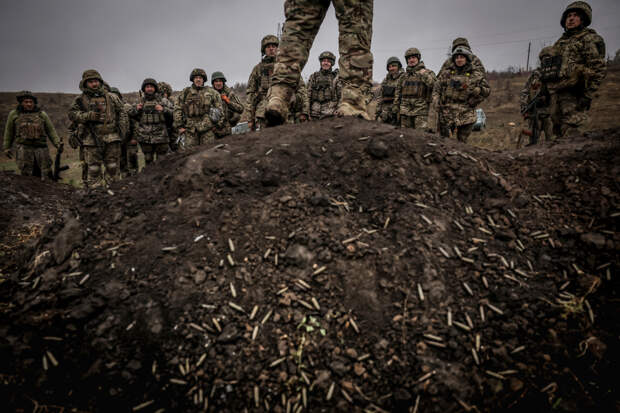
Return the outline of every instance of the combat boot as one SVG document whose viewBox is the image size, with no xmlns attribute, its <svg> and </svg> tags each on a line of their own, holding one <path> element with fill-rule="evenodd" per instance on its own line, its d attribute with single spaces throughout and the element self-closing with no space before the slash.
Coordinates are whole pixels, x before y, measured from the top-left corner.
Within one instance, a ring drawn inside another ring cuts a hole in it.
<svg viewBox="0 0 620 413">
<path fill-rule="evenodd" d="M 266 122 L 268 127 L 284 124 L 288 118 L 288 110 L 291 98 L 293 94 L 293 88 L 285 85 L 272 85 L 269 89 L 267 96 L 267 103 L 265 113 Z"/>
<path fill-rule="evenodd" d="M 370 121 L 371 119 L 367 112 L 367 106 L 365 96 L 358 88 L 354 88 L 350 86 L 345 86 L 342 91 L 342 98 L 336 111 L 336 116 L 357 116 Z"/>
</svg>

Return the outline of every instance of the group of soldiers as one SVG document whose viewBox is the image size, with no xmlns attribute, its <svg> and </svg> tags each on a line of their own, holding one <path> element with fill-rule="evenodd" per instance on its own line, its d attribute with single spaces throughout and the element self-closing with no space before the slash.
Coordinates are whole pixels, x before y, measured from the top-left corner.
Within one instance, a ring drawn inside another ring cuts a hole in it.
<svg viewBox="0 0 620 413">
<path fill-rule="evenodd" d="M 281 39 L 271 34 L 261 40 L 261 60 L 253 69 L 249 78 L 245 106 L 227 84 L 223 72 L 213 72 L 210 87 L 205 69 L 196 68 L 189 75 L 190 84 L 173 99 L 171 85 L 148 78 L 142 82 L 138 104 L 127 104 L 117 89 L 110 87 L 96 70 L 85 70 L 80 81 L 81 95 L 75 99 L 68 113 L 71 122 L 69 144 L 79 150 L 84 184 L 90 187 L 107 184 L 125 174 L 137 173 L 138 168 L 137 155 L 138 143 L 148 164 L 170 151 L 210 143 L 229 134 L 245 113 L 250 130 L 255 130 L 284 123 L 297 123 L 337 116 L 357 116 L 370 120 L 367 108 L 372 98 L 372 59 L 370 44 L 373 1 L 309 0 L 285 0 L 286 21 Z M 389 57 L 386 67 L 387 74 L 380 87 L 375 119 L 398 127 L 421 129 L 466 142 L 476 120 L 475 108 L 491 94 L 485 69 L 465 38 L 459 37 L 453 41 L 451 56 L 445 61 L 437 75 L 425 66 L 419 48 L 408 48 L 405 53 L 405 70 L 397 57 Z M 569 5 L 562 15 L 563 36 L 552 46 L 544 48 L 540 54 L 540 67 L 532 73 L 521 95 L 522 114 L 529 121 L 535 138 L 541 129 L 548 140 L 585 126 L 591 101 L 605 75 L 605 45 L 603 39 L 589 26 L 592 20 L 592 9 L 586 2 L 578 1 Z M 9 114 L 4 137 L 4 153 L 11 158 L 13 142 L 17 145 L 17 162 L 22 175 L 50 176 L 51 161 L 47 145 L 48 138 L 57 149 L 62 145 L 48 116 L 37 107 L 37 99 L 30 91 L 17 94 L 18 107 Z M 330 3 L 334 4 L 340 28 L 340 52 L 339 69 L 335 69 L 336 56 L 328 50 L 319 56 L 320 69 L 311 75 L 306 85 L 299 75 L 307 60 L 309 50 Z"/>
</svg>

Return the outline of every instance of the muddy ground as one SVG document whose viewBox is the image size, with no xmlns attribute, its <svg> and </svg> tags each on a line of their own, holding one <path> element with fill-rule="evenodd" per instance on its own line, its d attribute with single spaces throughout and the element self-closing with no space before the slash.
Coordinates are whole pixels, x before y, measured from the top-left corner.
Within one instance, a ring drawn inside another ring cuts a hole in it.
<svg viewBox="0 0 620 413">
<path fill-rule="evenodd" d="M 620 240 L 620 130 L 604 130 L 550 146 L 494 153 L 420 133 L 353 119 L 339 119 L 279 128 L 222 140 L 214 147 L 173 155 L 107 190 L 85 191 L 43 183 L 6 173 L 2 174 L 0 224 L 3 259 L 0 289 L 0 397 L 14 411 L 75 409 L 89 412 L 112 411 L 343 411 L 446 412 L 469 411 L 620 411 L 616 369 L 619 364 L 618 275 Z"/>
</svg>

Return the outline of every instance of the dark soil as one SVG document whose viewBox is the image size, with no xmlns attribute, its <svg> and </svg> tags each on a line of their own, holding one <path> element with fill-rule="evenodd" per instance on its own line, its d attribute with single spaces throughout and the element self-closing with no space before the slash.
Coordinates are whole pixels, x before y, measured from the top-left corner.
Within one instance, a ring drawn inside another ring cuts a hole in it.
<svg viewBox="0 0 620 413">
<path fill-rule="evenodd" d="M 620 184 L 620 130 L 603 131 L 552 146 L 493 153 L 427 135 L 354 119 L 339 119 L 279 128 L 222 140 L 217 147 L 171 156 L 107 190 L 79 194 L 11 175 L 2 175 L 2 230 L 25 228 L 15 218 L 26 208 L 53 221 L 29 242 L 15 243 L 0 286 L 0 397 L 14 411 L 32 411 L 35 405 L 84 411 L 275 411 L 393 411 L 397 412 L 510 411 L 619 411 L 616 366 L 620 365 L 618 327 Z"/>
</svg>

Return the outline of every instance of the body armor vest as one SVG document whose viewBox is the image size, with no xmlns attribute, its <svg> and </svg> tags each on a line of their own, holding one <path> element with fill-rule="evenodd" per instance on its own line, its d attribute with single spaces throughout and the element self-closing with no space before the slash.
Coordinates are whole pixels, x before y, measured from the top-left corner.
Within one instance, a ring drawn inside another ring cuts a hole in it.
<svg viewBox="0 0 620 413">
<path fill-rule="evenodd" d="M 192 118 L 201 117 L 207 112 L 207 105 L 206 98 L 201 91 L 190 89 L 190 91 L 187 95 L 185 99 L 184 106 L 184 111 L 188 118 Z"/>
<path fill-rule="evenodd" d="M 452 70 L 451 76 L 447 81 L 444 97 L 444 102 L 461 103 L 466 103 L 470 93 L 471 75 L 470 71 L 459 74 Z"/>
<path fill-rule="evenodd" d="M 273 73 L 274 69 L 274 62 L 270 63 L 261 63 L 260 72 L 261 75 L 259 89 L 259 95 L 264 96 L 266 95 L 270 85 L 270 79 Z"/>
<path fill-rule="evenodd" d="M 429 89 L 427 85 L 423 82 L 416 80 L 407 80 L 403 83 L 402 92 L 402 97 L 407 99 L 412 98 L 427 98 L 429 95 Z"/>
<path fill-rule="evenodd" d="M 116 132 L 116 127 L 113 115 L 111 113 L 111 108 L 108 108 L 108 99 L 104 96 L 98 96 L 88 97 L 84 96 L 86 101 L 84 103 L 86 110 L 105 114 L 104 121 L 102 122 L 95 122 L 94 124 L 96 132 L 99 135 L 111 134 Z"/>
<path fill-rule="evenodd" d="M 40 112 L 34 112 L 30 113 L 21 113 L 15 121 L 16 138 L 16 142 L 20 144 L 31 144 L 35 143 L 42 138 L 45 139 L 45 127 L 44 122 L 40 115 Z"/>
<path fill-rule="evenodd" d="M 140 118 L 140 123 L 144 125 L 162 124 L 165 123 L 165 120 L 163 112 L 158 112 L 155 108 L 156 105 L 160 104 L 160 102 L 156 100 L 146 100 L 143 104 L 142 114 Z"/>
<path fill-rule="evenodd" d="M 328 74 L 321 74 L 317 76 L 316 80 L 313 85 L 311 92 L 311 101 L 316 102 L 323 103 L 331 101 L 336 101 L 334 79 L 335 75 L 332 71 Z"/>
</svg>

